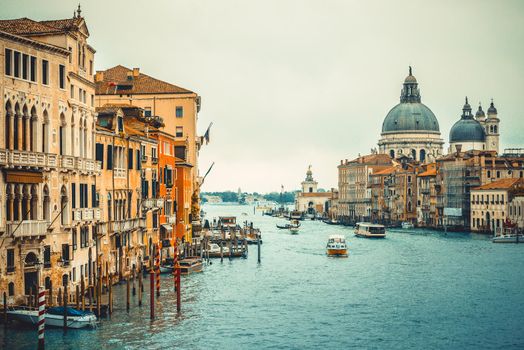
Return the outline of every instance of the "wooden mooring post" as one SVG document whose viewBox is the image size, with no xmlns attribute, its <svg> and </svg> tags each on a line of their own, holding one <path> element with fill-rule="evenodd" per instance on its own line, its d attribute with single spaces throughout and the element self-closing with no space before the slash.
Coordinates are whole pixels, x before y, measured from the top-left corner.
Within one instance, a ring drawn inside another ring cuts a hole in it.
<svg viewBox="0 0 524 350">
<path fill-rule="evenodd" d="M 221 241 L 220 244 L 220 252 L 221 264 L 223 261 L 223 241 Z"/>
<path fill-rule="evenodd" d="M 3 317 L 4 327 L 7 326 L 7 296 L 6 292 L 3 292 Z"/>
<path fill-rule="evenodd" d="M 64 285 L 63 305 L 63 330 L 66 331 L 67 329 L 67 315 L 68 295 L 68 284 L 67 277 L 66 277 Z"/>
<path fill-rule="evenodd" d="M 154 309 L 155 295 L 154 297 L 155 291 L 155 278 L 154 267 L 152 266 L 150 270 L 150 318 L 152 321 L 155 317 Z"/>
<path fill-rule="evenodd" d="M 48 303 L 51 307 L 52 306 L 54 305 L 53 296 L 53 285 L 51 279 L 50 281 L 49 290 L 48 299 Z"/>
<path fill-rule="evenodd" d="M 81 276 L 81 308 L 83 312 L 85 309 L 85 280 L 84 276 Z"/>
<path fill-rule="evenodd" d="M 62 289 L 60 288 L 58 289 L 57 298 L 57 302 L 58 306 L 62 306 Z"/>
<path fill-rule="evenodd" d="M 142 273 L 143 273 L 141 268 L 140 271 L 138 273 L 138 306 L 141 307 L 142 305 L 143 284 Z"/>
<path fill-rule="evenodd" d="M 76 309 L 79 309 L 80 307 L 80 302 L 79 302 L 80 300 L 79 295 L 80 293 L 78 283 L 75 288 L 75 295 Z"/>
<path fill-rule="evenodd" d="M 135 273 L 136 268 L 135 264 L 133 264 L 132 269 L 132 295 L 134 296 L 136 295 L 135 276 L 136 276 Z"/>
<path fill-rule="evenodd" d="M 127 276 L 126 281 L 126 309 L 128 313 L 130 309 L 130 280 L 129 276 Z"/>
<path fill-rule="evenodd" d="M 108 305 L 109 303 L 108 308 L 109 316 L 111 316 L 113 311 L 113 300 L 112 302 L 113 297 L 112 292 L 112 282 L 113 278 L 111 277 L 114 275 L 110 274 L 109 279 L 109 283 L 108 287 L 109 289 L 108 294 L 109 292 L 108 299 L 109 297 Z"/>
<path fill-rule="evenodd" d="M 257 260 L 260 265 L 261 262 L 261 249 L 260 238 L 260 234 L 257 234 L 257 249 L 258 253 L 257 256 Z"/>
</svg>

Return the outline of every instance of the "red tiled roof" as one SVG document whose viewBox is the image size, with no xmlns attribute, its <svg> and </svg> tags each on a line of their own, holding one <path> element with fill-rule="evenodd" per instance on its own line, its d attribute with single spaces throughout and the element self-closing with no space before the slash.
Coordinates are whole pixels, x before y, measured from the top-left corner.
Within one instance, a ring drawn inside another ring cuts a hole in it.
<svg viewBox="0 0 524 350">
<path fill-rule="evenodd" d="M 514 188 L 520 185 L 524 185 L 524 179 L 520 178 L 509 178 L 505 179 L 502 179 L 474 188 L 474 190 L 486 190 L 505 189 L 509 189 Z"/>
<path fill-rule="evenodd" d="M 133 70 L 120 65 L 119 65 L 104 71 L 103 72 L 103 80 L 96 82 L 96 95 L 144 94 L 189 94 L 194 92 L 175 85 L 156 79 L 140 72 L 137 77 L 133 76 L 129 81 L 128 76 L 132 75 Z M 119 89 L 119 85 L 121 86 L 126 85 L 130 87 L 126 89 Z"/>
<path fill-rule="evenodd" d="M 397 167 L 392 166 L 394 167 L 389 167 L 385 169 L 384 169 L 372 174 L 373 175 L 388 175 L 396 171 L 397 169 Z"/>
<path fill-rule="evenodd" d="M 18 19 L 0 20 L 0 30 L 13 34 L 25 36 L 24 35 L 47 33 L 58 33 L 68 31 L 72 29 L 76 29 L 82 18 L 75 18 L 59 20 L 41 21 L 35 21 L 25 17 Z"/>
</svg>

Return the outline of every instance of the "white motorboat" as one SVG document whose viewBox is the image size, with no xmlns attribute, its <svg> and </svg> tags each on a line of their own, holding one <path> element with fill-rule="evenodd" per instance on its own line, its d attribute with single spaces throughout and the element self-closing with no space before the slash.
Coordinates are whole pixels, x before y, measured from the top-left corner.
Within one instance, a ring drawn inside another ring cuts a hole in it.
<svg viewBox="0 0 524 350">
<path fill-rule="evenodd" d="M 328 256 L 332 256 L 347 257 L 348 255 L 347 250 L 347 246 L 345 238 L 343 235 L 333 235 L 329 236 L 328 241 L 326 248 L 326 252 Z"/>
<path fill-rule="evenodd" d="M 409 222 L 405 221 L 407 222 L 402 222 L 401 226 L 403 230 L 404 229 L 413 229 L 414 227 L 413 223 Z"/>
<path fill-rule="evenodd" d="M 355 230 L 354 232 L 356 236 L 368 238 L 385 238 L 386 234 L 384 225 L 375 224 L 364 222 L 360 222 L 355 225 Z"/>
<path fill-rule="evenodd" d="M 299 227 L 298 227 L 292 226 L 294 227 L 289 227 L 289 230 L 291 234 L 298 234 L 299 230 Z"/>
<path fill-rule="evenodd" d="M 216 258 L 221 256 L 221 249 L 219 245 L 215 243 L 210 243 L 208 247 L 209 258 L 210 257 L 211 258 L 215 257 Z M 225 257 L 229 256 L 229 249 L 227 246 L 223 246 L 222 249 L 222 255 Z"/>
<path fill-rule="evenodd" d="M 71 307 L 67 307 L 67 328 L 71 328 L 78 329 L 88 327 L 96 327 L 96 316 L 91 312 L 78 310 Z M 38 310 L 33 308 L 27 308 L 21 307 L 19 308 L 13 308 L 8 310 L 7 313 L 9 318 L 23 323 L 38 325 Z M 46 310 L 45 317 L 45 325 L 53 327 L 63 327 L 64 321 L 64 307 L 53 307 Z"/>
</svg>

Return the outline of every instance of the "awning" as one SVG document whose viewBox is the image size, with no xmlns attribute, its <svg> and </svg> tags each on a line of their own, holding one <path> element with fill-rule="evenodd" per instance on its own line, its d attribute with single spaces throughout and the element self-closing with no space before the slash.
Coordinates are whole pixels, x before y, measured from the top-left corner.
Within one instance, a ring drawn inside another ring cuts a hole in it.
<svg viewBox="0 0 524 350">
<path fill-rule="evenodd" d="M 171 232 L 172 230 L 172 225 L 170 224 L 163 224 L 161 225 L 166 231 Z"/>
</svg>

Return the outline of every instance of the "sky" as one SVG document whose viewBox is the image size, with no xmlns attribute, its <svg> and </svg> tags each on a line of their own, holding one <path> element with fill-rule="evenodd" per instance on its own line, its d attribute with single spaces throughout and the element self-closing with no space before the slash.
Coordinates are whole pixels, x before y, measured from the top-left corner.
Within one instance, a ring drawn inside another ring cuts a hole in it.
<svg viewBox="0 0 524 350">
<path fill-rule="evenodd" d="M 466 95 L 475 111 L 480 101 L 486 110 L 492 97 L 500 117 L 501 149 L 524 146 L 524 1 L 514 0 L 435 1 L 271 0 L 149 0 L 91 0 L 80 3 L 90 34 L 89 42 L 96 49 L 95 68 L 101 70 L 121 64 L 130 68 L 140 66 L 141 72 L 197 92 L 203 99 L 198 122 L 201 135 L 212 121 L 211 143 L 201 149 L 199 173 L 204 174 L 213 161 L 215 165 L 205 182 L 203 191 L 238 190 L 264 192 L 298 189 L 309 164 L 320 188 L 337 187 L 337 166 L 342 159 L 353 159 L 377 146 L 384 117 L 399 101 L 401 87 L 410 64 L 419 83 L 422 100 L 438 118 L 443 139 L 448 142 L 450 128 L 460 117 Z M 79 1 L 59 0 L 0 0 L 0 19 L 25 17 L 41 20 L 71 17 Z"/>
</svg>

